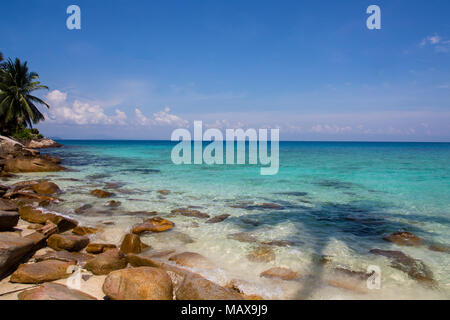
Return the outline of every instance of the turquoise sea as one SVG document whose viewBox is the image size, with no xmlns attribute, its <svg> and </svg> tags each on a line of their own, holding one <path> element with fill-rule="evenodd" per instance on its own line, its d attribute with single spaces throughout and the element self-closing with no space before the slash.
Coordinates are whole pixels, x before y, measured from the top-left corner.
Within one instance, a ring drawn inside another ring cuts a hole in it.
<svg viewBox="0 0 450 320">
<path fill-rule="evenodd" d="M 43 151 L 62 158 L 64 164 L 70 171 L 47 174 L 27 174 L 20 177 L 47 177 L 58 184 L 65 192 L 62 196 L 63 201 L 51 209 L 74 217 L 86 225 L 102 226 L 106 231 L 95 240 L 119 243 L 126 230 L 146 217 L 136 211 L 153 211 L 175 222 L 176 227 L 170 232 L 142 236 L 143 241 L 155 248 L 173 248 L 180 252 L 191 251 L 200 253 L 214 261 L 218 268 L 200 271 L 207 277 L 224 285 L 233 278 L 243 280 L 246 293 L 259 294 L 265 298 L 282 299 L 310 298 L 317 299 L 450 298 L 450 253 L 429 251 L 428 244 L 450 245 L 450 143 L 392 143 L 280 142 L 280 167 L 277 176 L 260 176 L 260 167 L 255 165 L 174 165 L 171 161 L 171 151 L 175 143 L 162 141 L 90 141 L 64 140 L 62 148 Z M 420 283 L 392 265 L 388 258 L 368 253 L 375 248 L 386 250 L 398 250 L 426 264 L 432 272 L 437 285 L 430 287 Z M 381 290 L 352 289 L 352 285 L 335 285 L 352 281 L 332 271 L 338 268 L 364 272 L 370 264 L 381 268 Z M 425 245 L 418 247 L 398 246 L 382 239 L 385 235 L 398 231 L 409 231 L 425 240 Z M 211 215 L 230 214 L 229 219 L 213 224 L 205 223 L 205 219 L 175 215 L 169 212 L 174 209 L 189 206 Z M 288 281 L 260 278 L 259 273 L 274 266 L 287 267 L 302 274 L 298 281 Z M 119 208 L 111 209 L 104 206 L 108 199 L 96 199 L 88 193 L 95 188 L 104 188 L 107 183 L 117 183 L 114 200 L 123 202 Z M 250 261 L 248 255 L 254 248 L 270 246 L 270 254 L 274 259 L 263 262 Z M 83 214 L 75 214 L 73 210 L 84 204 L 92 204 L 93 208 Z M 282 207 L 260 208 L 261 203 L 274 203 Z M 169 195 L 160 195 L 157 190 L 170 190 Z M 276 245 L 261 245 L 274 240 L 281 241 Z M 325 255 L 330 262 L 324 266 L 321 262 Z M 241 232 L 240 241 L 231 235 Z"/>
</svg>

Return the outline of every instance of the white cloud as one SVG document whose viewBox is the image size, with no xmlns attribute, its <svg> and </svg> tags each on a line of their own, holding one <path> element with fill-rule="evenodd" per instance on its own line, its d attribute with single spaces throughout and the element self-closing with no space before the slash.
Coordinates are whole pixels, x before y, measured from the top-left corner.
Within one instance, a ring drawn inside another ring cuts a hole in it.
<svg viewBox="0 0 450 320">
<path fill-rule="evenodd" d="M 171 108 L 167 107 L 165 109 L 159 112 L 153 114 L 154 117 L 153 122 L 157 124 L 167 125 L 174 126 L 172 125 L 179 126 L 186 126 L 189 122 L 181 118 L 180 117 L 170 113 L 170 109 Z"/>
<path fill-rule="evenodd" d="M 428 45 L 434 47 L 435 51 L 438 52 L 444 52 L 442 53 L 450 52 L 450 40 L 444 38 L 436 34 L 435 35 L 426 37 L 420 44 L 422 47 Z"/>
<path fill-rule="evenodd" d="M 311 131 L 315 133 L 333 133 L 337 134 L 338 133 L 342 133 L 347 132 L 352 130 L 353 129 L 349 126 L 342 126 L 342 127 L 335 125 L 322 124 L 319 124 L 312 126 Z"/>
<path fill-rule="evenodd" d="M 96 104 L 84 103 L 78 100 L 76 100 L 71 103 L 67 100 L 67 94 L 58 90 L 53 90 L 46 95 L 46 100 L 51 107 L 46 116 L 47 120 L 50 122 L 62 124 L 75 124 L 80 125 L 97 124 L 101 124 L 105 125 L 110 124 L 114 124 L 125 125 L 127 118 L 126 114 L 118 109 L 115 110 L 115 115 L 109 116 L 105 113 L 102 107 Z"/>
<path fill-rule="evenodd" d="M 137 120 L 140 125 L 145 125 L 149 124 L 150 121 L 149 120 L 146 116 L 144 116 L 140 109 L 136 108 L 135 111 L 136 116 Z"/>
</svg>

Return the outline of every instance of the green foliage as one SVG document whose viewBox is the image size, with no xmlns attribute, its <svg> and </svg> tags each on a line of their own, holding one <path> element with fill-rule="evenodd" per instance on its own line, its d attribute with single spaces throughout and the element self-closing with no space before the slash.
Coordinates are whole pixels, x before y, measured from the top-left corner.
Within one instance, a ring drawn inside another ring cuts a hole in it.
<svg viewBox="0 0 450 320">
<path fill-rule="evenodd" d="M 32 129 L 27 128 L 23 127 L 20 127 L 12 136 L 14 139 L 19 140 L 26 141 L 34 139 L 41 139 L 44 137 L 43 135 L 39 133 L 39 130 L 34 128 Z"/>
<path fill-rule="evenodd" d="M 20 128 L 31 127 L 44 119 L 44 116 L 37 107 L 37 105 L 43 105 L 48 108 L 50 107 L 46 102 L 32 94 L 32 92 L 41 89 L 47 89 L 49 88 L 40 84 L 38 74 L 29 71 L 27 62 L 22 63 L 17 57 L 14 61 L 10 59 L 0 64 L 0 133 L 8 135 L 28 135 Z M 38 133 L 29 132 L 36 136 Z"/>
</svg>

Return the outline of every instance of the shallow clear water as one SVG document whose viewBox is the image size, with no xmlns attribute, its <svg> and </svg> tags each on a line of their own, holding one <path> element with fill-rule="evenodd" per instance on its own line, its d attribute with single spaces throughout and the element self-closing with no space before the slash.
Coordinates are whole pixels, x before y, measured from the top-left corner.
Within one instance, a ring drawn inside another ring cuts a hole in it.
<svg viewBox="0 0 450 320">
<path fill-rule="evenodd" d="M 97 240 L 119 242 L 126 229 L 145 217 L 129 213 L 135 211 L 156 211 L 176 223 L 176 228 L 169 232 L 143 236 L 143 241 L 156 248 L 175 248 L 179 251 L 196 251 L 212 259 L 220 268 L 203 272 L 205 276 L 222 284 L 231 279 L 245 279 L 248 283 L 246 292 L 259 294 L 266 298 L 286 299 L 305 298 L 325 299 L 356 298 L 450 298 L 450 254 L 431 251 L 426 247 L 400 247 L 382 240 L 383 236 L 391 232 L 407 230 L 431 243 L 450 244 L 450 144 L 418 143 L 348 143 L 280 142 L 280 172 L 273 176 L 261 176 L 258 165 L 173 165 L 170 156 L 174 143 L 155 141 L 60 141 L 65 147 L 46 151 L 62 158 L 63 164 L 71 171 L 48 174 L 27 174 L 20 178 L 48 176 L 64 189 L 63 202 L 53 209 L 75 217 L 85 225 L 100 225 L 106 230 Z M 334 277 L 329 271 L 331 267 L 322 267 L 317 261 L 324 255 L 331 256 L 334 265 L 362 272 L 370 265 L 378 265 L 382 271 L 382 289 L 360 293 L 331 286 L 327 280 Z M 439 286 L 429 288 L 408 277 L 404 272 L 391 267 L 389 259 L 368 253 L 373 248 L 401 251 L 428 264 Z M 260 241 L 289 240 L 291 245 L 284 247 L 272 246 L 276 259 L 266 263 L 249 262 L 246 255 L 258 244 L 237 241 L 226 237 L 237 232 L 248 232 Z M 116 182 L 124 184 L 113 199 L 123 202 L 122 207 L 112 210 L 105 207 L 106 199 L 97 199 L 89 195 L 89 191 L 97 187 L 103 188 L 107 182 Z M 203 219 L 171 215 L 171 209 L 187 206 L 200 206 L 199 210 L 213 216 L 225 213 L 232 215 L 226 220 L 216 224 L 205 224 Z M 259 273 L 273 266 L 284 266 L 299 272 L 303 276 L 297 281 L 276 281 L 259 277 Z M 86 203 L 94 204 L 95 213 L 76 215 L 72 210 Z M 261 209 L 253 205 L 268 202 L 282 205 L 284 209 Z M 156 192 L 160 189 L 167 189 L 172 192 L 164 197 Z M 103 222 L 115 222 L 107 226 Z"/>
</svg>

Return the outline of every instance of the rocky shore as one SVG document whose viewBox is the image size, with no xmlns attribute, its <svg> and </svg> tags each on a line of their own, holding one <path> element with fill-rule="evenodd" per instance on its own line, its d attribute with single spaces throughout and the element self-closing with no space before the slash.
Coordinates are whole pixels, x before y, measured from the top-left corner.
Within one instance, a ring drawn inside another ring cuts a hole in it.
<svg viewBox="0 0 450 320">
<path fill-rule="evenodd" d="M 155 212 L 145 212 L 146 218 L 138 224 L 130 224 L 118 243 L 98 242 L 94 236 L 104 232 L 99 226 L 83 225 L 72 217 L 50 210 L 52 204 L 62 201 L 59 197 L 64 191 L 54 182 L 47 180 L 25 180 L 17 183 L 0 186 L 0 299 L 39 300 L 94 300 L 98 299 L 133 300 L 259 300 L 264 298 L 246 290 L 248 283 L 243 279 L 233 279 L 224 285 L 210 281 L 203 274 L 217 267 L 214 261 L 196 252 L 180 251 L 172 248 L 156 249 L 141 240 L 141 235 L 174 232 L 176 226 L 169 216 L 161 216 Z M 36 143 L 25 144 L 0 136 L 0 166 L 4 182 L 10 174 L 25 172 L 47 172 L 64 170 L 59 159 L 42 155 L 36 150 L 28 147 Z M 366 281 L 373 275 L 364 271 L 345 268 L 334 264 L 332 257 L 322 256 L 317 262 L 317 269 L 327 269 L 332 276 L 326 280 L 326 285 L 360 294 L 367 294 Z M 369 252 L 390 260 L 392 266 L 428 288 L 437 286 L 432 272 L 426 264 L 399 251 L 374 249 Z M 248 233 L 243 232 L 228 235 L 231 240 L 255 244 L 255 248 L 247 256 L 248 260 L 257 263 L 274 262 L 276 255 L 273 246 L 290 246 L 288 241 L 260 241 Z M 409 232 L 397 232 L 385 236 L 385 241 L 408 247 L 426 247 L 430 250 L 449 253 L 448 246 L 429 243 Z M 308 281 L 308 275 L 277 265 L 262 272 L 258 276 L 275 282 Z M 179 208 L 172 210 L 171 214 L 196 219 L 207 224 L 220 223 L 228 218 L 227 214 L 211 216 L 193 208 Z M 90 196 L 109 200 L 108 207 L 114 208 L 121 205 L 119 201 L 110 200 L 114 193 L 100 188 L 91 190 Z M 278 204 L 264 203 L 257 208 L 268 209 L 283 209 Z M 74 209 L 75 214 L 81 214 L 90 209 L 89 204 Z M 165 196 L 170 194 L 170 190 L 158 190 L 158 194 Z M 58 146 L 48 141 L 39 145 Z"/>
</svg>

